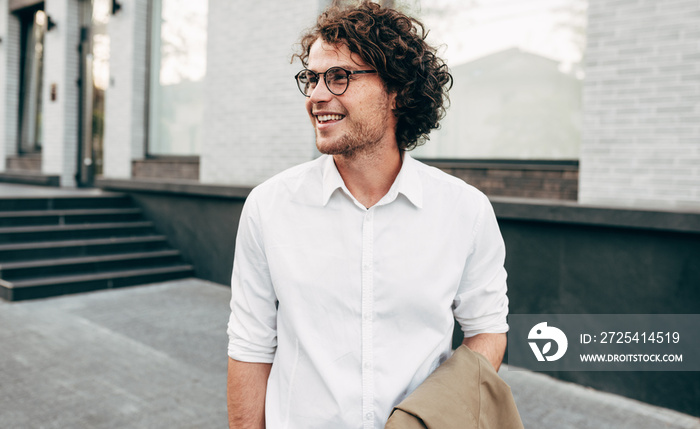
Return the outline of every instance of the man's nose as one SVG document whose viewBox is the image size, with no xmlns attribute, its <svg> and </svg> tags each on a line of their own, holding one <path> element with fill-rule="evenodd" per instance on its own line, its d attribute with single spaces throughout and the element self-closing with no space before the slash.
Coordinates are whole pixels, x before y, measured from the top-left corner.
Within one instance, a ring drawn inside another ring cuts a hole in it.
<svg viewBox="0 0 700 429">
<path fill-rule="evenodd" d="M 315 103 L 329 101 L 333 95 L 328 88 L 324 79 L 319 79 L 319 80 L 315 87 L 312 91 L 309 97 L 311 102 Z"/>
</svg>

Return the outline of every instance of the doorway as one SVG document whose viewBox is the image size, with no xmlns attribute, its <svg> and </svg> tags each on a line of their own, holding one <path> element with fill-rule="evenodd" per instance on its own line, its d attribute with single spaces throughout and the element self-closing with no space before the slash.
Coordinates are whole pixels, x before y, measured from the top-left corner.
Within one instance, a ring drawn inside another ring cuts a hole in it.
<svg viewBox="0 0 700 429">
<path fill-rule="evenodd" d="M 81 35 L 79 48 L 80 52 L 80 128 L 77 173 L 76 179 L 79 186 L 92 186 L 96 177 L 102 176 L 103 171 L 103 158 L 105 91 L 109 83 L 109 67 L 110 41 L 107 28 L 111 12 L 112 4 L 111 0 L 92 0 L 81 2 Z"/>
<path fill-rule="evenodd" d="M 43 10 L 43 3 L 36 6 L 18 10 L 16 14 L 20 21 L 20 80 L 18 150 L 19 156 L 26 155 L 40 154 L 42 145 L 42 101 L 44 46 L 44 36 L 47 30 L 48 19 Z"/>
</svg>

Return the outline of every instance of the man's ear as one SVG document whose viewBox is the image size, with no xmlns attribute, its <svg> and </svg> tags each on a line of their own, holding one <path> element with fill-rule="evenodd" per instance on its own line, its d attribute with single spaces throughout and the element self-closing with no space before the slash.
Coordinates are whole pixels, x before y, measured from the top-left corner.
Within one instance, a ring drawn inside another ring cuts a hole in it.
<svg viewBox="0 0 700 429">
<path fill-rule="evenodd" d="M 389 95 L 390 105 L 392 110 L 396 110 L 397 108 L 397 101 L 396 103 L 397 92 L 395 91 L 390 91 L 388 95 Z"/>
</svg>

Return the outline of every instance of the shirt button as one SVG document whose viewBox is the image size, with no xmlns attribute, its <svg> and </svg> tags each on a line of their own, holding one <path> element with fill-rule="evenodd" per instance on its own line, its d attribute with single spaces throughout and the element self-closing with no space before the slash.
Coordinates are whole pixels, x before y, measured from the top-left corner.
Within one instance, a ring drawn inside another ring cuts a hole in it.
<svg viewBox="0 0 700 429">
<path fill-rule="evenodd" d="M 365 362 L 364 364 L 364 368 L 366 369 L 370 369 L 372 366 L 371 362 Z"/>
<path fill-rule="evenodd" d="M 366 313 L 363 315 L 363 319 L 366 321 L 367 321 L 371 320 L 372 316 L 370 313 Z"/>
<path fill-rule="evenodd" d="M 366 412 L 365 419 L 368 420 L 372 420 L 373 418 L 373 414 L 372 412 L 368 412 L 367 414 Z"/>
</svg>

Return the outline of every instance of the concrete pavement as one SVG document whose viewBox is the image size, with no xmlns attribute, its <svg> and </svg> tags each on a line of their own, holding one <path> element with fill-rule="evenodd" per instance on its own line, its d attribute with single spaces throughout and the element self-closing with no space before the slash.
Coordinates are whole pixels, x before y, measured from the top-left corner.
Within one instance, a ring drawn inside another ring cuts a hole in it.
<svg viewBox="0 0 700 429">
<path fill-rule="evenodd" d="M 186 280 L 39 300 L 10 303 L 0 300 L 0 429 L 84 428 L 94 429 L 123 428 L 226 428 L 225 384 L 227 359 L 226 354 L 229 288 L 198 279 Z M 509 371 L 504 364 L 499 374 L 510 384 L 526 428 L 559 429 L 613 428 L 617 429 L 700 428 L 700 419 L 628 399 L 556 380 L 544 375 L 523 371 Z"/>
</svg>

